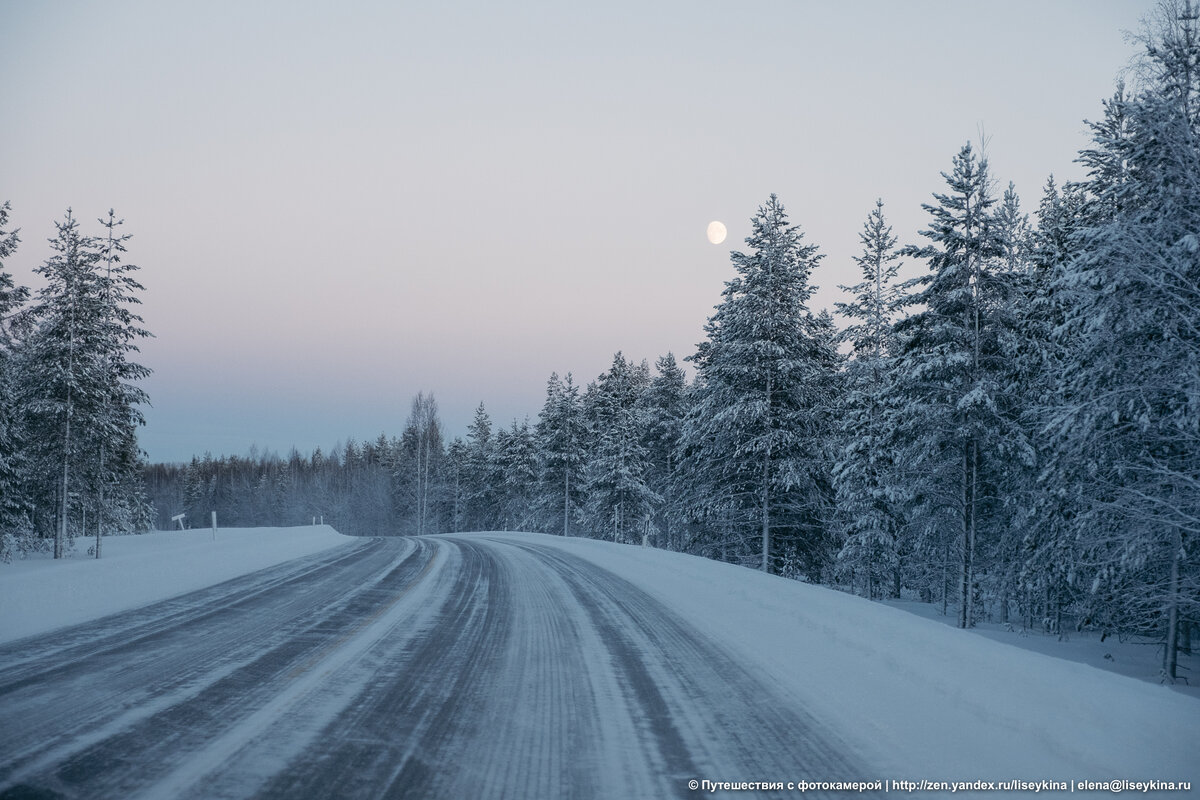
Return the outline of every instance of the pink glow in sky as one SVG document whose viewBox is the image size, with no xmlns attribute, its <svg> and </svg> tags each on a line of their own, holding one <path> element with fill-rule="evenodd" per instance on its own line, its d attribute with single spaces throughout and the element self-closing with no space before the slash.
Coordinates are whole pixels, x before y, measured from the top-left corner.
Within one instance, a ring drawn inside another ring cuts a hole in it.
<svg viewBox="0 0 1200 800">
<path fill-rule="evenodd" d="M 1134 49 L 1122 38 L 1152 6 L 1149 2 L 816 2 L 518 3 L 34 3 L 0 0 L 0 72 L 4 95 L 0 143 L 0 201 L 9 200 L 24 243 L 5 267 L 30 286 L 56 219 L 70 206 L 87 221 L 114 207 L 132 235 L 130 258 L 143 268 L 145 319 L 156 337 L 143 348 L 152 403 L 141 441 L 152 460 L 182 460 L 195 453 L 314 447 L 401 431 L 412 394 L 433 390 L 450 433 L 461 433 L 481 399 L 499 424 L 538 411 L 549 372 L 572 372 L 584 384 L 605 368 L 618 348 L 635 359 L 693 352 L 757 206 L 774 191 L 827 259 L 815 275 L 817 308 L 842 299 L 836 285 L 856 282 L 857 230 L 878 196 L 903 243 L 916 242 L 926 203 L 959 146 L 985 129 L 995 178 L 1015 181 L 1027 211 L 1035 210 L 1046 176 L 1079 177 L 1073 158 Z M 704 230 L 711 219 L 729 226 L 724 245 L 709 245 Z"/>
</svg>

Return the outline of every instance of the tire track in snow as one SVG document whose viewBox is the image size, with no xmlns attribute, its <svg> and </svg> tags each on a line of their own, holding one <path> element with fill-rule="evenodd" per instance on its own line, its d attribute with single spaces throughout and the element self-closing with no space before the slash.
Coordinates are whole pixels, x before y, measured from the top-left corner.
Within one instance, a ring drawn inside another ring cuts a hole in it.
<svg viewBox="0 0 1200 800">
<path fill-rule="evenodd" d="M 32 756 L 10 759 L 15 749 L 0 748 L 0 787 L 49 791 L 64 797 L 176 796 L 209 798 L 323 796 L 420 797 L 541 797 L 690 796 L 687 780 L 835 780 L 864 774 L 794 698 L 783 695 L 731 653 L 628 582 L 581 559 L 542 545 L 472 535 L 396 540 L 361 548 L 360 559 L 338 554 L 336 568 L 313 567 L 309 581 L 266 571 L 267 582 L 210 595 L 228 601 L 217 611 L 187 606 L 129 616 L 138 646 L 123 647 L 118 617 L 107 621 L 104 635 L 83 636 L 70 646 L 92 647 L 101 674 L 60 665 L 44 683 L 25 684 L 0 697 L 0 730 L 20 701 L 44 699 L 62 686 L 99 695 L 50 701 L 61 718 L 79 698 L 91 703 L 88 721 L 73 729 L 63 718 L 28 743 Z M 141 682 L 157 687 L 124 703 L 121 688 Z M 163 666 L 188 676 L 180 681 L 153 674 Z M 200 653 L 212 658 L 209 665 L 190 664 Z"/>
<path fill-rule="evenodd" d="M 186 791 L 209 799 L 229 792 L 227 796 L 244 796 L 257 788 L 260 782 L 250 773 L 235 774 L 232 781 L 225 780 L 230 772 L 229 766 L 240 752 L 252 746 L 270 730 L 279 727 L 296 707 L 309 704 L 314 696 L 331 683 L 335 686 L 345 680 L 345 673 L 377 643 L 390 637 L 396 627 L 412 614 L 412 609 L 401 605 L 413 589 L 419 587 L 437 562 L 437 549 L 418 541 L 417 552 L 429 556 L 425 560 L 412 559 L 414 566 L 424 563 L 415 575 L 409 574 L 400 586 L 380 586 L 381 601 L 370 615 L 362 618 L 340 637 L 324 645 L 305 662 L 295 667 L 286 677 L 284 683 L 267 703 L 198 750 L 191 752 L 187 761 L 163 779 L 157 781 L 139 796 L 150 800 L 161 797 L 181 797 Z M 271 740 L 286 738 L 286 732 L 272 731 Z M 350 702 L 350 695 L 341 693 L 342 704 Z M 215 781 L 208 779 L 212 773 L 219 773 Z M 329 703 L 324 703 L 323 712 L 329 713 Z"/>
<path fill-rule="evenodd" d="M 87 676 L 85 663 L 83 683 L 67 680 L 61 671 L 45 683 L 25 691 L 34 707 L 48 697 L 59 706 L 53 715 L 38 711 L 34 718 L 43 725 L 56 722 L 62 729 L 33 738 L 22 759 L 0 749 L 0 787 L 20 781 L 41 786 L 68 796 L 125 796 L 173 764 L 267 702 L 287 680 L 287 674 L 311 660 L 341 630 L 365 616 L 419 570 L 430 553 L 406 540 L 397 540 L 367 549 L 360 559 L 336 558 L 341 567 L 308 571 L 293 581 L 271 582 L 271 592 L 247 591 L 253 602 L 229 604 L 219 612 L 192 615 L 197 622 L 142 638 L 141 647 L 131 653 L 121 646 L 105 652 L 107 672 Z M 129 701 L 122 688 L 129 683 L 155 683 L 164 664 L 188 662 L 193 676 L 185 683 L 170 682 L 145 702 Z M 5 722 L 21 711 L 10 697 L 0 699 L 0 722 Z M 236 643 L 236 656 L 214 654 L 210 664 L 197 656 L 227 648 Z M 17 726 L 18 732 L 29 734 L 29 726 Z"/>
<path fill-rule="evenodd" d="M 571 586 L 605 641 L 615 668 L 622 672 L 641 712 L 644 751 L 657 754 L 657 774 L 671 777 L 665 790 L 680 797 L 692 794 L 685 785 L 689 778 L 737 781 L 748 780 L 852 780 L 871 773 L 846 755 L 850 748 L 801 708 L 739 663 L 736 656 L 701 634 L 630 582 L 567 553 L 531 544 L 492 540 L 501 546 L 515 547 L 552 564 Z"/>
<path fill-rule="evenodd" d="M 429 540 L 450 551 L 433 591 L 440 604 L 431 628 L 389 657 L 390 687 L 381 682 L 365 691 L 316 738 L 316 743 L 280 771 L 257 796 L 290 797 L 300 793 L 387 797 L 553 797 L 690 796 L 689 779 L 746 780 L 833 779 L 861 774 L 817 722 L 723 650 L 632 585 L 585 562 L 550 549 L 478 537 L 445 536 Z"/>
<path fill-rule="evenodd" d="M 265 589 L 248 576 L 175 599 L 48 636 L 50 645 L 31 639 L 37 659 L 21 658 L 17 669 L 0 668 L 0 683 L 7 688 L 0 696 L 0 786 L 33 756 L 40 758 L 85 735 L 91 736 L 117 719 L 133 720 L 194 693 L 238 667 L 258 657 L 262 649 L 287 637 L 357 589 L 329 576 L 348 574 L 364 582 L 379 570 L 377 546 L 369 543 L 328 560 L 334 572 L 306 557 L 256 574 L 264 578 Z M 25 654 L 20 642 L 0 648 L 0 657 Z M 302 594 L 310 600 L 305 614 L 298 614 L 294 597 Z M 67 651 L 55 646 L 63 641 L 88 643 Z M 119 633 L 122 617 L 130 619 L 128 636 Z"/>
<path fill-rule="evenodd" d="M 377 683 L 357 698 L 315 738 L 316 743 L 280 771 L 256 796 L 278 798 L 308 794 L 320 796 L 537 798 L 639 796 L 654 780 L 631 748 L 637 732 L 616 675 L 591 661 L 604 647 L 567 585 L 539 559 L 476 539 L 436 537 L 429 541 L 449 552 L 432 593 L 440 602 L 428 630 L 395 650 L 378 675 L 389 674 L 393 684 Z"/>
<path fill-rule="evenodd" d="M 483 700 L 490 687 L 480 678 L 492 672 L 508 632 L 504 619 L 507 587 L 495 579 L 484 549 L 438 538 L 426 540 L 432 547 L 445 550 L 447 556 L 433 576 L 432 596 L 441 600 L 427 630 L 394 650 L 384 668 L 393 676 L 389 684 L 372 684 L 318 735 L 318 744 L 300 756 L 258 792 L 260 797 L 333 796 L 440 796 L 433 786 L 446 765 L 444 751 L 467 734 L 467 728 L 478 723 L 468 711 Z"/>
<path fill-rule="evenodd" d="M 35 682 L 41 682 L 54 675 L 75 672 L 90 672 L 89 664 L 107 655 L 118 656 L 146 645 L 183 627 L 193 625 L 205 619 L 236 612 L 265 598 L 270 602 L 281 589 L 301 583 L 317 583 L 328 573 L 344 569 L 347 563 L 374 564 L 373 555 L 382 540 L 365 539 L 335 551 L 333 560 L 328 553 L 314 554 L 139 609 L 124 612 L 45 635 L 7 643 L 0 646 L 0 697 Z"/>
</svg>

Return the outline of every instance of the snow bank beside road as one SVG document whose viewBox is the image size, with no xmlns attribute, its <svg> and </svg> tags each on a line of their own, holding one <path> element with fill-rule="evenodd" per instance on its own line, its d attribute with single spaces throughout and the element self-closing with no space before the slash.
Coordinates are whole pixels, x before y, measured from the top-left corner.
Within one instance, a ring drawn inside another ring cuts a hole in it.
<svg viewBox="0 0 1200 800">
<path fill-rule="evenodd" d="M 316 553 L 354 540 L 324 525 L 282 528 L 219 529 L 214 543 L 211 529 L 163 532 L 104 538 L 101 560 L 86 556 L 93 539 L 78 539 L 74 553 L 62 561 L 40 556 L 0 566 L 0 643 L 26 637 L 140 606 L 199 589 L 296 558 Z"/>
<path fill-rule="evenodd" d="M 761 780 L 922 779 L 956 781 L 1080 781 L 1129 780 L 1192 781 L 1193 793 L 1200 791 L 1200 761 L 1196 757 L 1200 728 L 1200 702 L 1163 687 L 1000 643 L 858 597 L 696 557 L 633 546 L 533 534 L 488 534 L 488 538 L 551 546 L 583 558 L 626 579 L 661 602 L 797 698 L 805 707 L 890 774 L 854 776 L 752 776 Z M 740 781 L 749 776 L 701 776 Z"/>
</svg>

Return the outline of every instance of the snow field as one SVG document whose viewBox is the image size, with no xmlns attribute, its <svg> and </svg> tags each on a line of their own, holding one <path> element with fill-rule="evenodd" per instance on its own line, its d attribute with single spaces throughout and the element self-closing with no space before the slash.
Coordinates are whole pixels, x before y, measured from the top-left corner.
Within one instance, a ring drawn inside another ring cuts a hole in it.
<svg viewBox="0 0 1200 800">
<path fill-rule="evenodd" d="M 201 589 L 264 568 L 354 541 L 326 525 L 283 528 L 218 529 L 215 543 L 211 529 L 160 532 L 103 538 L 102 559 L 89 558 L 87 551 L 94 539 L 79 539 L 68 558 L 58 561 L 42 555 L 0 566 L 0 643 L 32 636 Z"/>
</svg>

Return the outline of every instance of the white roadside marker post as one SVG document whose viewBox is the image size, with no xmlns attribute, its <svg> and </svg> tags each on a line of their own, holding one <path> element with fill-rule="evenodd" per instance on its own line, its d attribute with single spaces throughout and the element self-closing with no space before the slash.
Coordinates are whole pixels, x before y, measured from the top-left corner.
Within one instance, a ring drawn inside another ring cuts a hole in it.
<svg viewBox="0 0 1200 800">
<path fill-rule="evenodd" d="M 217 524 L 217 512 L 212 510 L 211 514 L 211 518 L 213 541 L 216 542 Z"/>
</svg>

